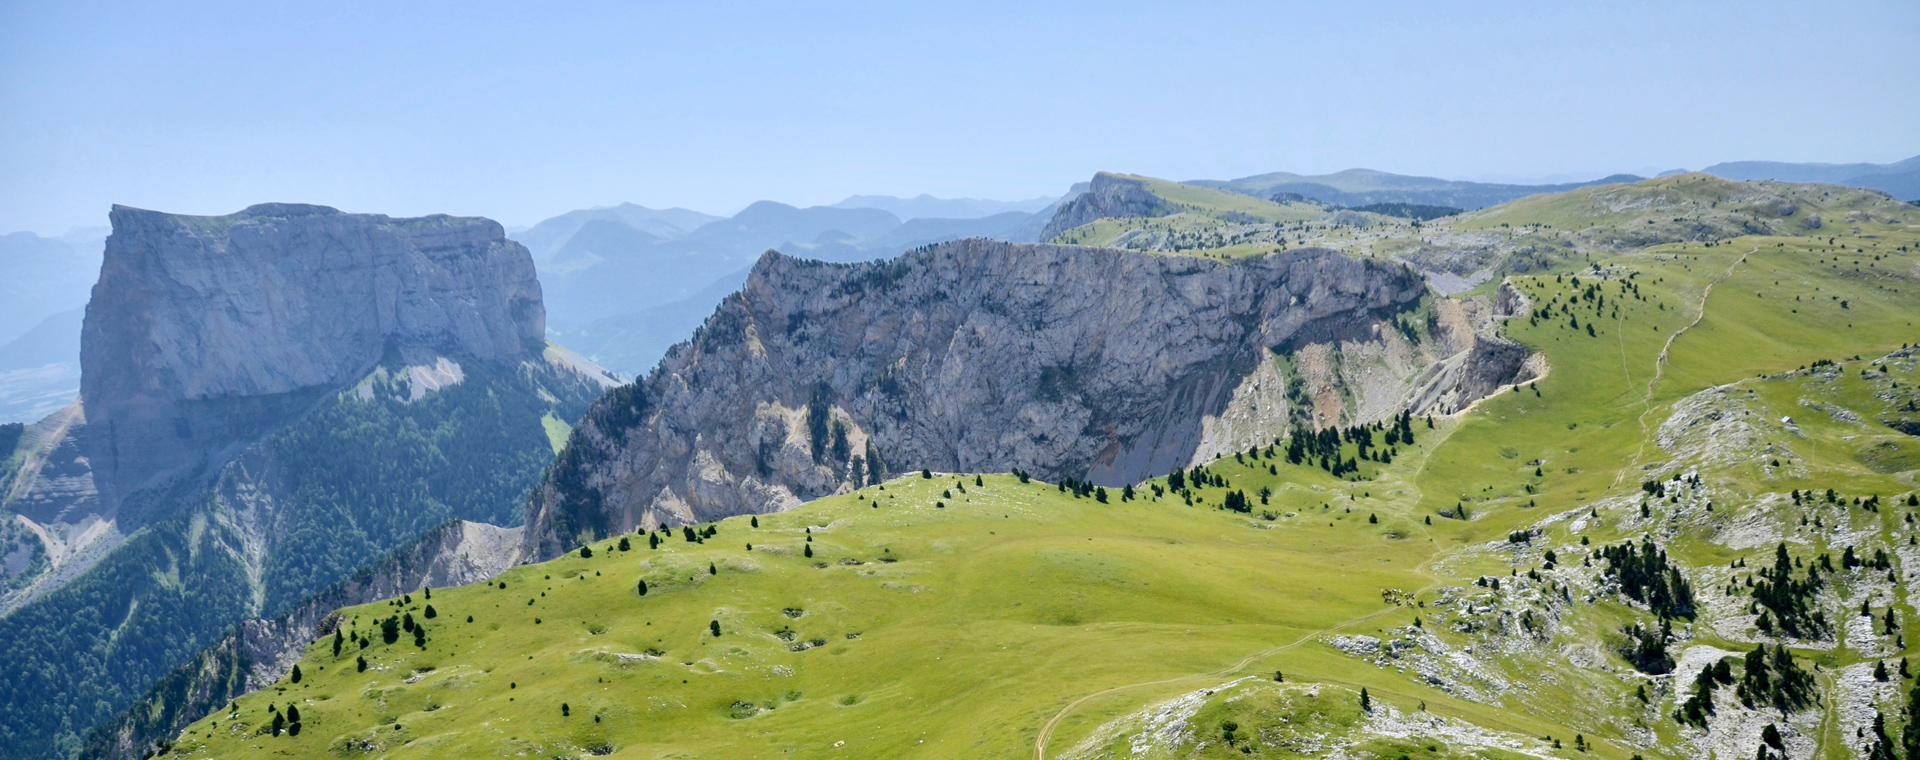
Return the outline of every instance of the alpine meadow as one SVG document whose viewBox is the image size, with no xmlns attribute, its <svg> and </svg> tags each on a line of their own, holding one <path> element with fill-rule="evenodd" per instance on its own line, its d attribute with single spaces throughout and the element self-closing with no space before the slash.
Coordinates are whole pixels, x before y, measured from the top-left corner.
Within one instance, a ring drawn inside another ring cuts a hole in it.
<svg viewBox="0 0 1920 760">
<path fill-rule="evenodd" d="M 0 4 L 0 8 L 0 760 L 868 760 L 1920 760 L 1920 204 L 1919 5 L 1881 0 L 1616 5 L 1211 3 L 1193 4 L 461 4 Z"/>
</svg>

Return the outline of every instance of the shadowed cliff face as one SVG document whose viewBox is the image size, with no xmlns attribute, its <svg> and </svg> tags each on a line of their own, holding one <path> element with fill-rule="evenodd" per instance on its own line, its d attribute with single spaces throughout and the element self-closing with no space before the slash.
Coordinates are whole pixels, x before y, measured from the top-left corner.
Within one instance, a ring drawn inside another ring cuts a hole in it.
<svg viewBox="0 0 1920 760">
<path fill-rule="evenodd" d="M 1139 179 L 1100 171 L 1094 177 L 1087 191 L 1064 202 L 1039 235 L 1041 240 L 1049 240 L 1072 228 L 1110 217 L 1154 217 L 1174 213 L 1176 209 L 1171 203 L 1150 191 L 1145 182 Z"/>
<path fill-rule="evenodd" d="M 1228 409 L 1246 379 L 1270 360 L 1269 348 L 1363 333 L 1380 315 L 1410 307 L 1426 293 L 1420 279 L 1404 267 L 1309 249 L 1229 262 L 1113 250 L 966 240 L 912 252 L 885 264 L 831 265 L 767 253 L 740 294 L 728 298 L 689 343 L 676 348 L 650 376 L 596 402 L 530 507 L 529 553 L 546 556 L 597 533 L 781 509 L 902 471 L 1030 471 L 1044 478 L 1072 475 L 1115 486 L 1185 465 L 1202 454 L 1205 420 Z M 1286 434 L 1285 400 L 1267 412 L 1264 441 Z"/>
<path fill-rule="evenodd" d="M 553 453 L 549 430 L 577 417 L 613 381 L 590 363 L 544 341 L 544 310 L 530 255 L 491 220 L 438 216 L 410 219 L 343 213 L 320 206 L 269 204 L 221 217 L 183 216 L 116 207 L 102 271 L 83 325 L 81 400 L 24 431 L 25 453 L 0 502 L 18 524 L 11 543 L 45 555 L 28 574 L 0 576 L 0 743 L 18 757 L 54 757 L 239 622 L 298 612 L 261 630 L 269 634 L 238 651 L 257 665 L 283 655 L 324 610 L 301 602 L 452 519 L 513 524 Z M 487 560 L 464 563 L 477 544 L 428 540 L 391 567 L 399 584 L 433 576 L 464 583 L 506 565 L 520 541 L 490 534 Z M 165 697 L 166 720 L 206 707 Z M 232 682 L 230 668 L 206 677 Z"/>
<path fill-rule="evenodd" d="M 133 492 L 215 467 L 242 445 L 312 405 L 326 388 L 359 379 L 392 349 L 480 360 L 516 360 L 541 351 L 545 316 L 530 255 L 491 220 L 437 216 L 414 219 L 344 213 L 322 206 L 264 203 L 223 218 L 185 216 L 115 206 L 102 270 L 86 315 L 82 339 L 82 398 L 59 460 L 86 466 L 22 494 L 13 507 L 34 521 L 76 523 L 91 515 L 112 516 Z"/>
<path fill-rule="evenodd" d="M 104 511 L 138 488 L 197 465 L 224 446 L 251 438 L 312 402 L 308 389 L 351 381 L 364 374 L 395 344 L 478 360 L 515 358 L 539 351 L 544 335 L 544 313 L 530 255 L 490 220 L 438 216 L 412 219 L 342 213 L 328 207 L 264 203 L 226 217 L 190 217 L 116 206 L 101 274 L 86 316 L 82 340 L 82 388 L 94 482 Z"/>
</svg>

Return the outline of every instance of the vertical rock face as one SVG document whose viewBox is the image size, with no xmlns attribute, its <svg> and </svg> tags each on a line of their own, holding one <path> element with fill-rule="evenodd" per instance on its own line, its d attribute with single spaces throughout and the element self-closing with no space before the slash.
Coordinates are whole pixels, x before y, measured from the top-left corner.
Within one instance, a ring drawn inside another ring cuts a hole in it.
<svg viewBox="0 0 1920 760">
<path fill-rule="evenodd" d="M 193 217 L 115 206 L 99 282 L 87 312 L 82 339 L 82 401 L 86 417 L 86 452 L 97 497 L 92 505 L 59 499 L 35 506 L 31 497 L 21 510 L 43 521 L 72 506 L 109 512 L 129 493 L 195 467 L 220 448 L 251 437 L 314 400 L 304 391 L 353 381 L 368 371 L 392 346 L 425 350 L 469 360 L 491 361 L 537 355 L 544 342 L 544 310 L 530 255 L 491 220 L 438 216 L 410 219 L 340 212 L 323 206 L 265 203 L 225 217 Z"/>
<path fill-rule="evenodd" d="M 1141 179 L 1101 171 L 1095 175 L 1087 191 L 1065 202 L 1048 222 L 1040 236 L 1040 240 L 1050 240 L 1064 231 L 1104 218 L 1115 217 L 1154 217 L 1174 213 L 1175 209 L 1167 200 L 1151 192 Z"/>
<path fill-rule="evenodd" d="M 1227 411 L 1237 394 L 1278 399 L 1257 377 L 1276 347 L 1366 333 L 1382 315 L 1409 308 L 1427 293 L 1420 277 L 1400 265 L 1352 259 L 1329 251 L 1305 249 L 1234 261 L 1100 249 L 966 240 L 911 252 L 889 262 L 845 266 L 805 261 L 770 252 L 758 264 L 742 292 L 726 300 L 689 343 L 676 348 L 651 375 L 596 402 L 530 507 L 529 553 L 544 556 L 606 531 L 780 509 L 876 480 L 889 472 L 1028 470 L 1044 478 L 1072 475 L 1115 486 L 1186 465 L 1200 455 L 1208 419 Z M 1266 407 L 1267 441 L 1286 432 L 1284 400 Z"/>
<path fill-rule="evenodd" d="M 524 514 L 525 497 L 553 456 L 551 436 L 614 382 L 603 371 L 544 340 L 544 309 L 530 254 L 491 220 L 440 216 L 400 219 L 301 205 L 269 204 L 221 217 L 183 216 L 116 207 L 102 271 L 83 325 L 81 400 L 27 429 L 0 502 L 15 525 L 0 535 L 0 556 L 28 557 L 0 574 L 0 744 L 19 757 L 63 757 L 84 731 L 133 701 L 199 649 L 243 621 L 303 609 L 301 602 L 453 519 L 515 525 Z M 246 623 L 243 629 L 270 633 L 243 654 L 253 659 L 312 627 L 303 619 L 277 627 Z M 437 577 L 470 579 L 511 558 L 496 551 L 498 562 L 446 565 Z M 436 567 L 429 544 L 421 544 L 397 571 Z M 186 715 L 177 700 L 150 715 Z M 520 540 L 492 537 L 486 544 L 518 548 Z"/>
</svg>

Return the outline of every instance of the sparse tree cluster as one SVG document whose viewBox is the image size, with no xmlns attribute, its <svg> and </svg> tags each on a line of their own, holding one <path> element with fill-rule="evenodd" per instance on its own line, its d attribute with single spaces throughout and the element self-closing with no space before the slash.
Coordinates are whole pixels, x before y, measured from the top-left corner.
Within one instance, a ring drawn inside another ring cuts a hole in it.
<svg viewBox="0 0 1920 760">
<path fill-rule="evenodd" d="M 1630 598 L 1646 604 L 1659 618 L 1694 618 L 1695 603 L 1691 586 L 1676 564 L 1670 561 L 1665 551 L 1646 538 L 1637 546 L 1631 541 L 1603 548 L 1598 552 L 1606 564 L 1604 573 L 1618 580 L 1624 593 Z"/>
<path fill-rule="evenodd" d="M 1756 625 L 1765 633 L 1783 632 L 1794 637 L 1807 638 L 1823 635 L 1831 629 L 1823 611 L 1818 609 L 1817 596 L 1824 584 L 1819 563 L 1807 565 L 1803 578 L 1794 578 L 1794 563 L 1784 542 L 1777 545 L 1774 566 L 1760 569 L 1753 583 L 1752 593 L 1756 606 L 1763 608 Z"/>
</svg>

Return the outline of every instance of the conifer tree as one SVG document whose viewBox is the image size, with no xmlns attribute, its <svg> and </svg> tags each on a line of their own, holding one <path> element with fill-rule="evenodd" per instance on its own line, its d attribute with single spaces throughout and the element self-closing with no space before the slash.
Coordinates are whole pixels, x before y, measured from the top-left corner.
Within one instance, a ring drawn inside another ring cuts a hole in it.
<svg viewBox="0 0 1920 760">
<path fill-rule="evenodd" d="M 289 675 L 291 683 L 298 683 L 302 680 L 303 676 L 302 672 L 298 664 L 294 664 Z"/>
</svg>

